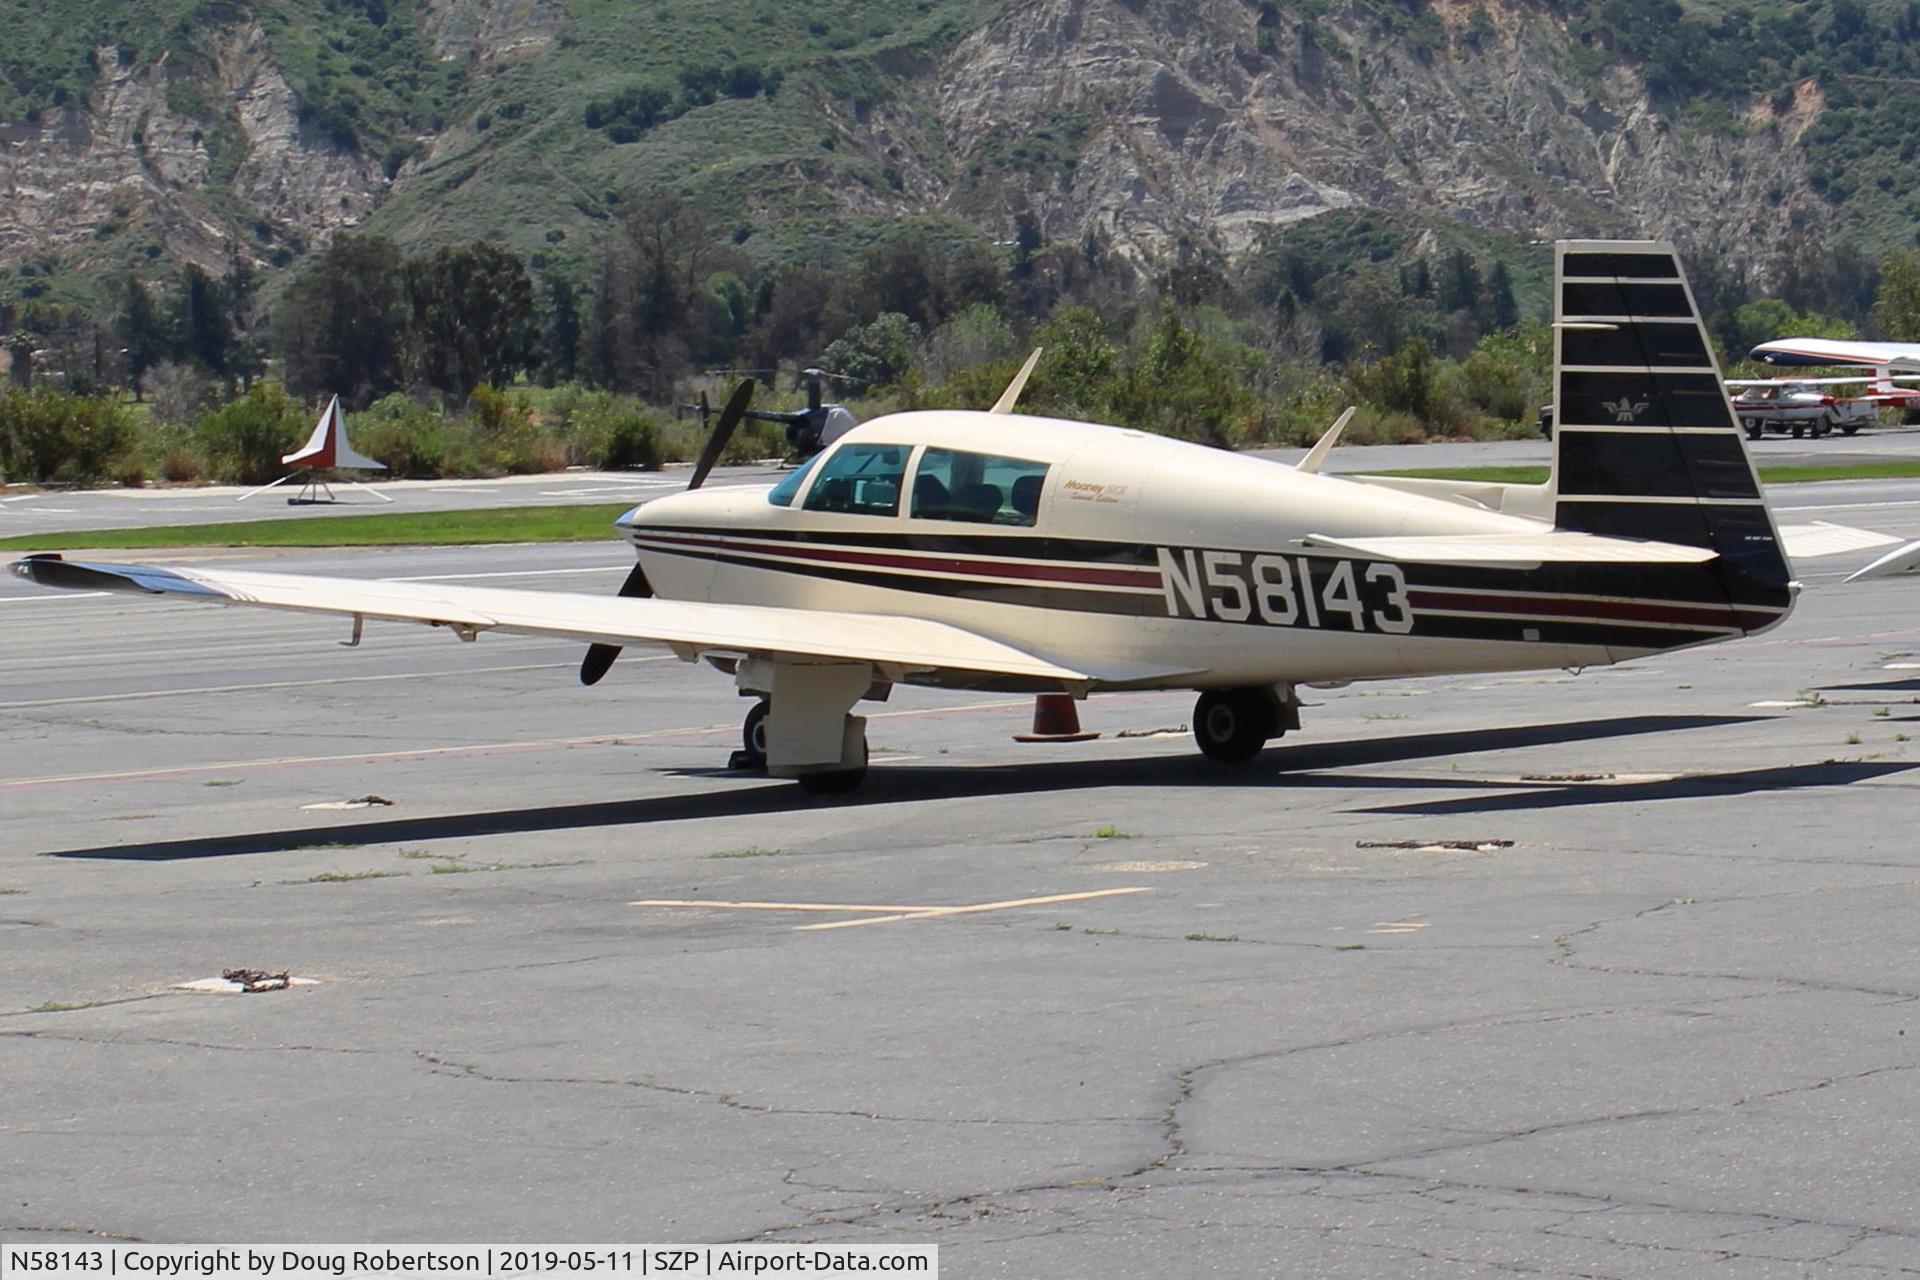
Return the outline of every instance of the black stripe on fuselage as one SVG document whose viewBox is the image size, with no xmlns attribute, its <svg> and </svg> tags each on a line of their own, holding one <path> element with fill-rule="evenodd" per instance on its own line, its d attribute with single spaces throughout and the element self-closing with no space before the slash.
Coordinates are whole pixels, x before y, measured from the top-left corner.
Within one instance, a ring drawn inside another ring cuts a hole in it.
<svg viewBox="0 0 1920 1280">
<path fill-rule="evenodd" d="M 1558 489 L 1562 496 L 1635 495 L 1656 497 L 1759 498 L 1759 491 L 1743 445 L 1734 431 L 1699 433 L 1585 431 L 1563 428 L 1558 441 Z"/>
</svg>

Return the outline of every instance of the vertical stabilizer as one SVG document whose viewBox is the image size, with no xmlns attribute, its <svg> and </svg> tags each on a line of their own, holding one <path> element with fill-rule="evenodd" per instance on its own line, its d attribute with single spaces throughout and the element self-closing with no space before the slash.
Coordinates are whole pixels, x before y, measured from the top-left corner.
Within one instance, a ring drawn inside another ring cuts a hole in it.
<svg viewBox="0 0 1920 1280">
<path fill-rule="evenodd" d="M 1555 410 L 1553 477 L 1557 528 L 1715 549 L 1730 599 L 1783 590 L 1792 578 L 1690 290 L 1670 243 L 1638 241 L 1565 241 L 1556 245 Z"/>
</svg>

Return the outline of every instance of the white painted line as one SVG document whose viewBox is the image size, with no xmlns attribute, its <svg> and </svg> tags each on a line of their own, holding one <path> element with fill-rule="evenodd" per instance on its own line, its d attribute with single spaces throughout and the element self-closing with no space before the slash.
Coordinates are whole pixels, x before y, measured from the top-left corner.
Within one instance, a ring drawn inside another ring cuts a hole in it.
<svg viewBox="0 0 1920 1280">
<path fill-rule="evenodd" d="M 0 604 L 29 603 L 44 603 L 54 601 L 66 601 L 104 597 L 113 593 L 103 591 L 71 592 L 30 596 L 12 596 L 0 597 Z"/>
<path fill-rule="evenodd" d="M 1920 500 L 1901 500 L 1895 501 L 1855 503 L 1841 503 L 1795 506 L 1776 505 L 1772 509 L 1776 512 L 1805 511 L 1834 511 L 1897 508 L 1920 506 Z"/>
<path fill-rule="evenodd" d="M 9 702 L 0 702 L 0 710 L 18 710 L 52 706 L 130 701 L 179 696 L 217 694 L 364 683 L 571 668 L 574 663 L 540 663 L 422 672 L 396 673 L 154 690 Z M 671 654 L 631 658 L 635 661 L 677 661 Z"/>
<path fill-rule="evenodd" d="M 901 914 L 868 917 L 862 919 L 796 926 L 798 931 L 815 931 L 912 920 L 937 918 L 1042 905 L 1153 891 L 1143 886 L 1071 893 L 958 907 L 911 909 Z"/>
</svg>

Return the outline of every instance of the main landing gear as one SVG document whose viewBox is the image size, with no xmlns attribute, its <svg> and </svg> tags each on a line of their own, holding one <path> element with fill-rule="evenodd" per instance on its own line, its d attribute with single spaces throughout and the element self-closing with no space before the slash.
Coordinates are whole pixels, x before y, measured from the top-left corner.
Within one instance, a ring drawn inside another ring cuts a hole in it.
<svg viewBox="0 0 1920 1280">
<path fill-rule="evenodd" d="M 1299 727 L 1298 705 L 1289 688 L 1284 692 L 1266 686 L 1204 691 L 1199 696 L 1193 714 L 1193 731 L 1200 750 L 1210 759 L 1224 763 L 1246 763 L 1260 753 L 1270 740 Z"/>
<path fill-rule="evenodd" d="M 805 792 L 816 795 L 836 796 L 849 794 L 861 785 L 868 771 L 869 755 L 864 729 L 864 719 L 842 715 L 837 767 L 813 763 L 798 766 L 769 767 L 768 725 L 772 704 L 771 697 L 756 697 L 743 720 L 741 734 L 741 747 L 731 754 L 729 768 L 746 772 L 769 773 L 793 778 Z"/>
</svg>

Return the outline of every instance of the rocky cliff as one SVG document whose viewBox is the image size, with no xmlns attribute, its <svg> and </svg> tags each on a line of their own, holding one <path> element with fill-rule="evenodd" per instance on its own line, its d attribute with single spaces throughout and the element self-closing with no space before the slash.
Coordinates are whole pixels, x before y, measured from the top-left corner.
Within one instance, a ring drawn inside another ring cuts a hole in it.
<svg viewBox="0 0 1920 1280">
<path fill-rule="evenodd" d="M 95 47 L 87 95 L 0 123 L 0 265 L 16 294 L 29 278 L 97 279 L 189 261 L 218 270 L 234 257 L 282 267 L 344 228 L 369 227 L 414 243 L 485 236 L 580 264 L 630 191 L 663 184 L 712 199 L 762 228 L 834 218 L 949 212 L 1004 240 L 1016 214 L 1030 209 L 1055 241 L 1098 231 L 1123 251 L 1147 258 L 1186 243 L 1234 254 L 1270 228 L 1354 205 L 1459 222 L 1518 238 L 1652 233 L 1756 261 L 1840 215 L 1810 189 L 1801 138 L 1826 109 L 1818 83 L 1733 102 L 1732 127 L 1704 127 L 1655 102 L 1632 64 L 1596 65 L 1555 12 L 1531 0 L 1313 6 L 1235 0 L 1026 0 L 1018 5 L 949 2 L 918 28 L 877 25 L 850 48 L 811 51 L 797 30 L 785 49 L 786 81 L 778 95 L 707 103 L 623 146 L 582 123 L 582 103 L 632 78 L 616 25 L 553 0 L 430 0 L 410 16 L 424 55 L 466 77 L 423 127 L 364 122 L 351 137 L 313 103 L 320 79 L 289 71 L 287 16 L 240 4 L 194 33 L 191 51 Z M 707 56 L 654 44 L 637 67 L 670 82 L 671 60 Z M 336 37 L 341 53 L 329 75 L 379 74 Z"/>
</svg>

